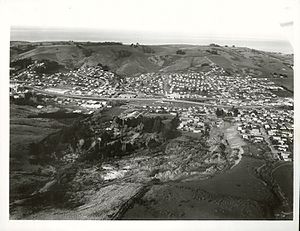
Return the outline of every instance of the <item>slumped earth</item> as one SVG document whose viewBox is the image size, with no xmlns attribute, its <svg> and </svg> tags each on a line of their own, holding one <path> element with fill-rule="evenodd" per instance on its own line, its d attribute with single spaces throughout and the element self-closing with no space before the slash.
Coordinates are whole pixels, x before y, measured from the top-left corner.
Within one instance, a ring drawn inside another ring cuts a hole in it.
<svg viewBox="0 0 300 231">
<path fill-rule="evenodd" d="M 256 158 L 252 153 L 265 152 L 264 147 L 257 146 L 249 148 L 236 131 L 236 123 L 229 121 L 221 120 L 219 124 L 210 126 L 207 136 L 196 136 L 186 132 L 178 134 L 169 126 L 175 119 L 166 118 L 156 119 L 156 124 L 161 123 L 166 125 L 145 128 L 145 124 L 154 119 L 143 117 L 142 122 L 130 121 L 123 122 L 114 119 L 123 112 L 119 107 L 84 118 L 80 118 L 78 123 L 70 126 L 70 120 L 30 119 L 24 117 L 36 112 L 31 107 L 23 106 L 12 106 L 11 113 L 14 117 L 11 121 L 11 147 L 21 143 L 28 148 L 22 151 L 12 149 L 11 158 L 20 159 L 20 151 L 24 159 L 11 167 L 11 183 L 10 219 L 263 219 L 290 218 L 292 196 L 289 190 L 291 186 L 280 178 L 285 174 L 290 175 L 292 169 L 290 165 L 274 166 L 265 158 Z M 32 146 L 31 141 L 18 140 L 19 135 L 34 131 L 39 128 L 43 128 L 35 140 L 39 146 Z M 113 140 L 103 144 L 104 135 L 108 128 L 114 131 Z M 96 153 L 105 153 L 109 156 L 115 149 L 124 154 L 120 156 L 113 155 L 108 159 Z M 133 146 L 119 145 L 120 136 L 123 140 L 130 140 Z M 34 156 L 31 151 L 34 147 L 39 149 L 39 156 Z M 45 122 L 51 127 L 49 132 L 43 127 Z M 288 202 L 284 204 L 285 196 L 282 199 L 279 195 L 287 195 Z M 71 139 L 63 141 L 66 133 Z M 166 138 L 169 131 L 175 136 Z M 49 145 L 54 147 L 49 153 L 47 149 Z M 60 143 L 56 143 L 56 136 L 60 137 Z M 103 139 L 97 141 L 95 134 Z M 30 129 L 19 129 L 28 125 Z M 282 210 L 286 214 L 282 218 Z M 277 180 L 280 187 L 276 188 Z M 27 112 L 21 115 L 22 110 Z M 126 154 L 128 150 L 132 154 Z"/>
</svg>

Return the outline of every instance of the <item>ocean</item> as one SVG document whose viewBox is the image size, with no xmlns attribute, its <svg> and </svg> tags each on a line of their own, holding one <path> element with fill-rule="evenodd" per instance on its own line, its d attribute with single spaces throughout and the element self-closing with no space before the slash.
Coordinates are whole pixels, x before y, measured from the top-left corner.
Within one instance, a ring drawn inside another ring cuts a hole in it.
<svg viewBox="0 0 300 231">
<path fill-rule="evenodd" d="M 121 42 L 125 44 L 137 43 L 148 45 L 177 44 L 207 45 L 214 43 L 224 46 L 225 45 L 231 46 L 234 45 L 238 47 L 246 47 L 264 51 L 285 53 L 286 54 L 293 54 L 293 49 L 291 45 L 288 41 L 279 40 L 270 40 L 248 39 L 220 38 L 205 36 L 207 37 L 193 36 L 187 36 L 184 34 L 174 34 L 139 31 L 117 31 L 103 30 L 59 28 L 23 28 L 11 27 L 11 41 L 84 41 L 97 42 L 110 41 Z"/>
</svg>

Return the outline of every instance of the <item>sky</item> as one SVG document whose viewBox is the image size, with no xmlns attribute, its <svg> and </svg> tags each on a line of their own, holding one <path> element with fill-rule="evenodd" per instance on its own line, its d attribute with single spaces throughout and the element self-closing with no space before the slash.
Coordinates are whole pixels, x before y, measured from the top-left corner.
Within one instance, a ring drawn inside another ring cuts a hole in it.
<svg viewBox="0 0 300 231">
<path fill-rule="evenodd" d="M 157 34 L 175 36 L 198 37 L 196 36 L 234 39 L 288 40 L 286 29 L 293 25 L 291 17 L 291 11 L 287 11 L 294 0 L 4 0 L 8 8 L 8 16 L 11 26 L 16 27 L 68 28 L 77 29 L 84 29 L 139 33 Z"/>
</svg>

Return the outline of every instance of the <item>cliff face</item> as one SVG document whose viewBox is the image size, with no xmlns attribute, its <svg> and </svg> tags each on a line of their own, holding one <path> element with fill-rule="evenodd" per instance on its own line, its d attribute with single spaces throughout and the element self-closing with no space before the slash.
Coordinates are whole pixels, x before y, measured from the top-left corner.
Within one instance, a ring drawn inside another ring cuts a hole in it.
<svg viewBox="0 0 300 231">
<path fill-rule="evenodd" d="M 35 206 L 41 203 L 44 205 L 50 204 L 54 206 L 67 208 L 74 207 L 87 203 L 86 199 L 80 198 L 89 198 L 89 194 L 84 190 L 89 190 L 89 187 L 105 184 L 110 181 L 110 178 L 123 177 L 125 173 L 129 171 L 125 165 L 123 170 L 118 167 L 118 163 L 125 158 L 121 158 L 132 154 L 138 158 L 145 158 L 156 155 L 157 152 L 162 152 L 168 140 L 176 136 L 176 129 L 179 121 L 177 117 L 169 118 L 162 116 L 151 117 L 147 116 L 130 117 L 125 119 L 119 116 L 106 118 L 105 112 L 97 112 L 92 116 L 81 118 L 77 118 L 72 125 L 64 127 L 58 131 L 47 136 L 37 143 L 31 143 L 29 150 L 31 164 L 38 169 L 34 172 L 37 179 L 43 178 L 43 182 L 32 181 L 33 186 L 31 190 L 16 197 L 11 206 L 15 209 L 19 206 L 24 206 L 25 210 L 30 209 L 25 206 L 29 203 Z M 149 173 L 151 176 L 153 168 L 149 169 L 145 161 L 145 172 L 143 176 L 146 183 L 150 180 Z M 129 197 L 139 192 L 139 188 L 129 186 L 133 188 L 129 190 Z M 106 169 L 105 163 L 111 163 L 115 167 Z M 87 169 L 88 173 L 92 171 L 95 176 L 83 173 Z M 138 180 L 138 187 L 144 187 Z M 134 171 L 139 174 L 138 166 Z M 95 173 L 91 168 L 98 169 Z M 136 163 L 134 164 L 139 164 L 138 159 Z"/>
<path fill-rule="evenodd" d="M 78 120 L 72 125 L 63 129 L 56 133 L 50 135 L 40 142 L 31 145 L 32 160 L 41 163 L 61 161 L 72 162 L 78 159 L 83 160 L 99 159 L 103 160 L 109 158 L 130 154 L 134 150 L 141 148 L 152 148 L 157 146 L 169 139 L 176 137 L 177 133 L 177 127 L 179 123 L 178 117 L 170 118 L 165 118 L 160 116 L 152 117 L 142 116 L 123 119 L 114 116 L 113 120 L 103 122 L 100 118 L 102 114 L 96 114 L 94 116 Z"/>
</svg>

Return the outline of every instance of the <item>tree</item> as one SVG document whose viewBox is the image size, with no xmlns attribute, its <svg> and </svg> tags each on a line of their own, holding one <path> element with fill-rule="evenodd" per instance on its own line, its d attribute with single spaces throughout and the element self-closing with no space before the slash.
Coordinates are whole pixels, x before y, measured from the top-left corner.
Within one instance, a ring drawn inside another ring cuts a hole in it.
<svg viewBox="0 0 300 231">
<path fill-rule="evenodd" d="M 221 109 L 217 108 L 216 113 L 217 117 L 220 117 L 224 115 L 224 113 L 223 109 Z"/>
<path fill-rule="evenodd" d="M 238 115 L 239 111 L 238 109 L 233 106 L 232 106 L 231 110 L 232 110 L 234 116 L 236 117 Z"/>
<path fill-rule="evenodd" d="M 125 58 L 131 56 L 132 53 L 130 51 L 126 50 L 119 50 L 118 53 L 118 58 Z"/>
<path fill-rule="evenodd" d="M 178 50 L 177 49 L 176 54 L 183 55 L 187 54 L 186 53 L 186 52 L 182 50 Z"/>
<path fill-rule="evenodd" d="M 13 67 L 19 69 L 23 69 L 32 64 L 33 64 L 33 62 L 32 58 L 26 58 L 24 59 L 19 59 L 10 63 L 10 67 Z"/>
<path fill-rule="evenodd" d="M 155 51 L 150 47 L 146 46 L 142 46 L 142 49 L 144 53 L 155 53 Z"/>
<path fill-rule="evenodd" d="M 208 46 L 215 47 L 220 47 L 220 45 L 213 43 L 212 43 Z"/>
</svg>

